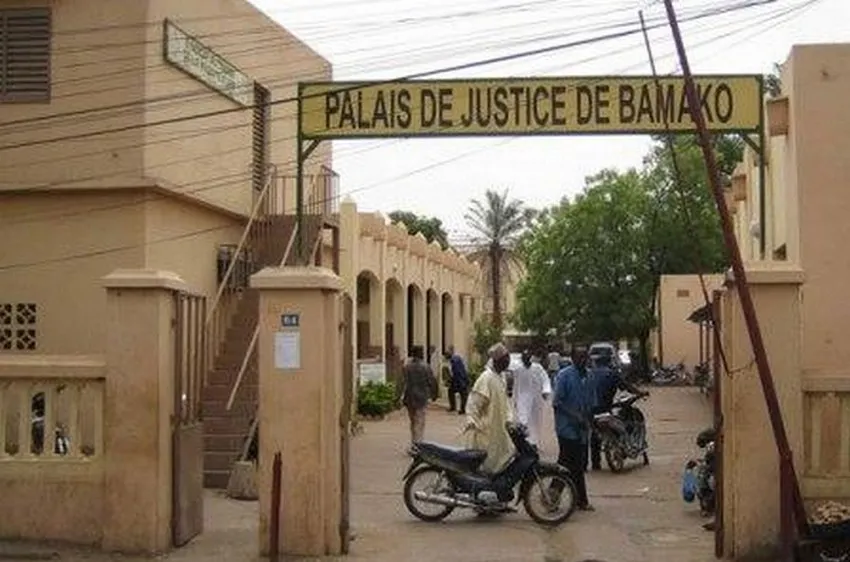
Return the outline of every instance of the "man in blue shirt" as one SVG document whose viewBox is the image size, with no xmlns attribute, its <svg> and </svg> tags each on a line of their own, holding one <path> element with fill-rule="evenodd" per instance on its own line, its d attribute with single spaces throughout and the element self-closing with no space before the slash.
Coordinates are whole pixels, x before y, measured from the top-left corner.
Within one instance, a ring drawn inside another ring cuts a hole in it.
<svg viewBox="0 0 850 562">
<path fill-rule="evenodd" d="M 577 509 L 592 512 L 593 508 L 589 502 L 584 474 L 586 465 L 590 427 L 590 417 L 596 405 L 596 392 L 587 375 L 587 349 L 574 347 L 572 355 L 573 363 L 558 373 L 553 402 L 555 413 L 555 424 L 559 447 L 558 463 L 569 470 L 575 482 L 577 497 Z"/>
</svg>

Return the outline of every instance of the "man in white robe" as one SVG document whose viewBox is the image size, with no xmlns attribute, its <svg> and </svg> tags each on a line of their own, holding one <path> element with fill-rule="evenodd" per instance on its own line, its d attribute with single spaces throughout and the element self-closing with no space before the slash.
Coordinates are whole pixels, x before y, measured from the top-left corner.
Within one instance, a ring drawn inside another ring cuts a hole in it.
<svg viewBox="0 0 850 562">
<path fill-rule="evenodd" d="M 515 370 L 513 388 L 513 404 L 517 422 L 525 425 L 528 429 L 528 441 L 537 446 L 540 442 L 544 412 L 548 412 L 547 401 L 552 391 L 549 376 L 537 357 L 533 357 L 529 351 L 524 351 L 522 355 L 522 367 Z"/>
<path fill-rule="evenodd" d="M 506 428 L 506 423 L 513 420 L 513 413 L 507 394 L 506 384 L 501 374 L 510 364 L 509 352 L 503 344 L 499 343 L 490 348 L 488 355 L 492 361 L 477 379 L 472 389 L 467 406 L 467 419 L 464 429 L 467 440 L 467 447 L 487 451 L 487 456 L 481 467 L 481 471 L 490 474 L 498 473 L 512 458 L 515 453 L 515 449 Z"/>
</svg>

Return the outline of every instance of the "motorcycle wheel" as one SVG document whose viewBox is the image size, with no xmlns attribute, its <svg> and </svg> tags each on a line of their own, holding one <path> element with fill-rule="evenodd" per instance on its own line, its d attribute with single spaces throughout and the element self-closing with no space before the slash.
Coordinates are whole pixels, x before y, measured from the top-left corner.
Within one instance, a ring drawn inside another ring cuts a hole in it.
<svg viewBox="0 0 850 562">
<path fill-rule="evenodd" d="M 645 451 L 643 454 L 643 462 L 644 466 L 646 466 L 650 464 L 650 463 L 647 451 L 646 453 Z"/>
<path fill-rule="evenodd" d="M 426 503 L 416 499 L 414 495 L 416 491 L 425 491 L 429 493 L 445 495 L 453 498 L 455 494 L 455 486 L 443 476 L 443 471 L 430 466 L 424 466 L 415 470 L 406 480 L 403 491 L 403 497 L 405 505 L 409 512 L 419 519 L 428 522 L 435 522 L 443 520 L 453 512 L 456 507 L 437 504 Z M 423 487 L 416 488 L 417 481 L 426 480 L 430 478 L 431 482 Z M 433 513 L 426 513 L 419 508 L 420 504 L 434 509 Z M 439 482 L 439 489 L 434 489 Z"/>
<path fill-rule="evenodd" d="M 524 490 L 523 507 L 532 520 L 541 525 L 550 526 L 557 526 L 567 521 L 576 509 L 576 494 L 575 485 L 571 478 L 562 471 L 549 468 L 542 467 L 537 469 L 535 480 Z M 552 498 L 548 495 L 553 493 L 552 487 L 556 481 L 563 487 L 557 499 L 559 509 L 546 508 L 546 504 L 551 503 Z M 568 502 L 564 508 L 560 507 L 565 501 Z M 532 500 L 539 498 L 539 505 Z"/>
<path fill-rule="evenodd" d="M 604 448 L 606 462 L 613 473 L 619 473 L 624 470 L 625 462 L 625 453 L 620 445 L 609 443 L 608 446 Z"/>
</svg>

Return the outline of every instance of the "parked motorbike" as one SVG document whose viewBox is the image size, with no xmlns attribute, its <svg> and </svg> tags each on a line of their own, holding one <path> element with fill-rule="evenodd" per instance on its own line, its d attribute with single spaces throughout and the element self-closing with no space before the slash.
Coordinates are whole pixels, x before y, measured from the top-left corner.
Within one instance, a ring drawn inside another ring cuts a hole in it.
<svg viewBox="0 0 850 562">
<path fill-rule="evenodd" d="M 516 506 L 522 501 L 525 511 L 537 524 L 553 526 L 566 522 L 575 510 L 575 486 L 568 470 L 560 465 L 541 460 L 536 447 L 527 441 L 527 427 L 510 422 L 506 426 L 517 453 L 504 469 L 494 475 L 485 475 L 478 470 L 488 454 L 484 451 L 451 447 L 429 442 L 419 442 L 414 445 L 412 453 L 413 459 L 404 476 L 404 503 L 411 514 L 424 521 L 434 522 L 444 519 L 457 508 L 470 509 L 481 514 L 501 514 L 514 512 L 518 509 L 509 504 L 516 498 Z"/>
<path fill-rule="evenodd" d="M 715 446 L 716 432 L 714 428 L 708 428 L 697 435 L 696 442 L 697 446 L 704 451 L 701 459 L 689 460 L 685 467 L 686 471 L 692 471 L 695 477 L 695 495 L 699 502 L 702 516 L 709 516 L 715 512 Z M 685 498 L 689 502 L 695 498 Z"/>
<path fill-rule="evenodd" d="M 656 385 L 665 385 L 680 384 L 688 381 L 688 374 L 685 366 L 683 362 L 681 362 L 672 367 L 664 366 L 659 367 L 651 374 L 651 382 Z"/>
<path fill-rule="evenodd" d="M 609 411 L 601 413 L 595 415 L 592 422 L 592 429 L 600 439 L 602 450 L 608 465 L 612 472 L 619 473 L 624 469 L 626 459 L 636 459 L 641 456 L 644 465 L 649 465 L 648 446 L 646 438 L 646 426 L 645 415 L 633 404 L 649 395 L 644 393 L 615 402 Z"/>
<path fill-rule="evenodd" d="M 713 384 L 713 378 L 707 363 L 703 362 L 695 367 L 694 383 L 700 388 L 700 392 L 707 395 L 711 392 Z"/>
</svg>

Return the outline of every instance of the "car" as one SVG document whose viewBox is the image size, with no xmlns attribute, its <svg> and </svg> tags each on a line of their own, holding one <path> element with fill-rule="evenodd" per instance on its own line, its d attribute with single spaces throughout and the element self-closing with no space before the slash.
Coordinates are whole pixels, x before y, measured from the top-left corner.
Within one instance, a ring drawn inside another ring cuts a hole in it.
<svg viewBox="0 0 850 562">
<path fill-rule="evenodd" d="M 604 342 L 595 342 L 588 348 L 588 355 L 591 359 L 602 356 L 610 358 L 611 365 L 614 369 L 621 370 L 623 366 L 623 364 L 616 348 L 613 344 Z"/>
</svg>

